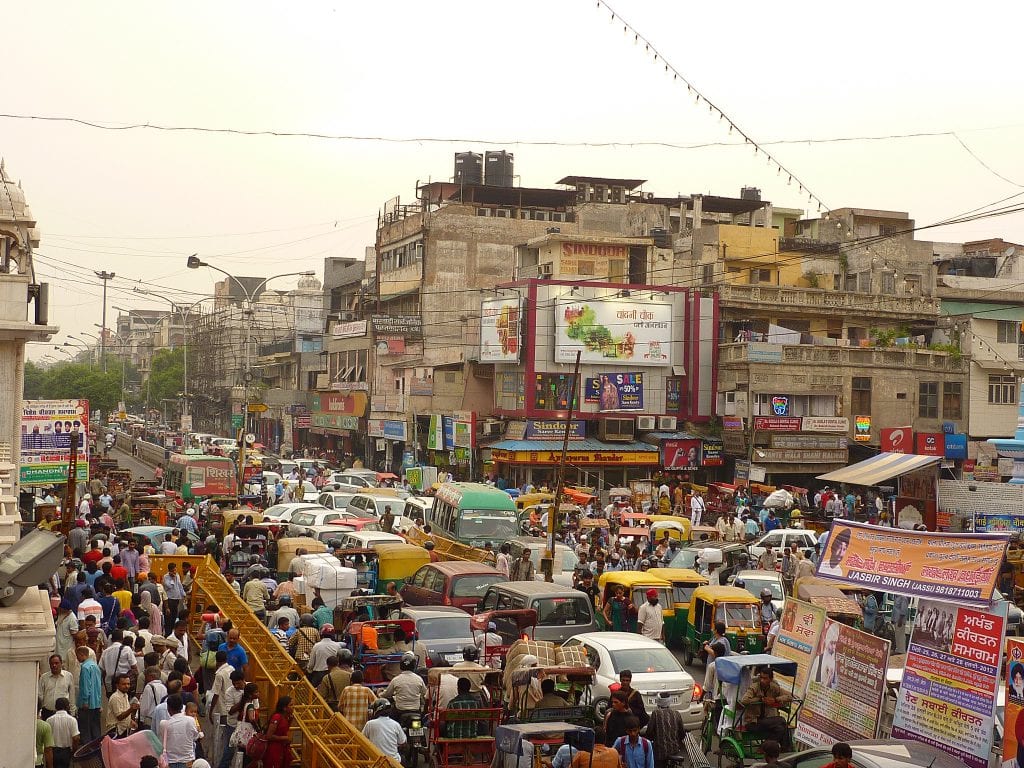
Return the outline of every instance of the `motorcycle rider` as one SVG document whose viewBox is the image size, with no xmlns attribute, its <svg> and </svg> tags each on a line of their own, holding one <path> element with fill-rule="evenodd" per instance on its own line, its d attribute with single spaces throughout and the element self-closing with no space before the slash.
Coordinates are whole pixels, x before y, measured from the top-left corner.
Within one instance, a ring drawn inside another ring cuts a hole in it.
<svg viewBox="0 0 1024 768">
<path fill-rule="evenodd" d="M 402 760 L 398 749 L 408 741 L 403 727 L 390 717 L 392 706 L 391 700 L 381 697 L 371 705 L 370 713 L 371 719 L 367 721 L 362 730 L 363 735 L 383 753 L 401 765 Z"/>
<path fill-rule="evenodd" d="M 404 727 L 413 716 L 421 716 L 424 710 L 427 688 L 423 680 L 415 671 L 417 663 L 415 654 L 408 652 L 403 655 L 400 664 L 400 673 L 389 684 L 382 695 L 382 697 L 394 702 L 394 716 Z"/>
</svg>

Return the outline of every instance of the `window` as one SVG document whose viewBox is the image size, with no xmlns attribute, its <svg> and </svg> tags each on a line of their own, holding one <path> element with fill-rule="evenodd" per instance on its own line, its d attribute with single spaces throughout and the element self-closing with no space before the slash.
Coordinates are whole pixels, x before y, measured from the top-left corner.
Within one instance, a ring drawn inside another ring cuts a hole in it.
<svg viewBox="0 0 1024 768">
<path fill-rule="evenodd" d="M 857 289 L 857 275 L 853 273 L 847 273 L 845 276 L 845 291 L 850 292 L 855 292 Z"/>
<path fill-rule="evenodd" d="M 900 226 L 896 225 L 879 225 L 879 234 L 882 236 L 894 236 L 900 234 Z"/>
<path fill-rule="evenodd" d="M 938 402 L 938 382 L 921 382 L 919 385 L 919 417 L 924 418 L 938 418 L 939 413 Z"/>
<path fill-rule="evenodd" d="M 705 284 L 709 284 L 714 282 L 714 264 L 706 264 L 702 266 L 702 282 Z"/>
<path fill-rule="evenodd" d="M 962 384 L 959 382 L 943 382 L 943 418 L 948 419 L 958 419 L 962 418 Z"/>
<path fill-rule="evenodd" d="M 989 376 L 988 385 L 988 403 L 993 404 L 1015 404 L 1017 401 L 1017 383 L 1015 375 L 995 375 Z"/>
<path fill-rule="evenodd" d="M 869 271 L 858 273 L 858 292 L 865 293 L 871 293 L 871 272 Z"/>
<path fill-rule="evenodd" d="M 887 271 L 883 271 L 881 277 L 882 294 L 887 296 L 895 294 L 895 272 Z"/>
<path fill-rule="evenodd" d="M 772 283 L 771 269 L 750 269 L 750 284 L 767 283 Z"/>
<path fill-rule="evenodd" d="M 871 408 L 871 389 L 872 381 L 870 377 L 852 377 L 852 392 L 851 405 L 853 415 L 869 415 L 872 413 Z"/>
<path fill-rule="evenodd" d="M 1014 344 L 1018 342 L 1020 334 L 1020 324 L 1015 321 L 1005 321 L 1001 320 L 997 322 L 997 342 L 1002 343 L 1010 343 Z"/>
<path fill-rule="evenodd" d="M 572 375 L 568 374 L 541 373 L 535 376 L 535 408 L 543 410 L 564 410 L 570 407 Z"/>
</svg>

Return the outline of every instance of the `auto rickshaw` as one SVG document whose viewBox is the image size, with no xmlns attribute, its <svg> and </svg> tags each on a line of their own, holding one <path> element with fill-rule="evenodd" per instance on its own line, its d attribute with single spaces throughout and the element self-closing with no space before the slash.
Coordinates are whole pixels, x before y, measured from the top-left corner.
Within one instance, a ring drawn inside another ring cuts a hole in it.
<svg viewBox="0 0 1024 768">
<path fill-rule="evenodd" d="M 334 554 L 341 560 L 344 566 L 355 568 L 357 577 L 357 587 L 362 590 L 366 590 L 376 594 L 379 583 L 378 576 L 378 563 L 376 550 L 368 548 L 347 548 L 335 550 Z"/>
<path fill-rule="evenodd" d="M 377 556 L 377 581 L 376 588 L 379 593 L 385 594 L 389 583 L 394 582 L 397 592 L 405 583 L 421 566 L 430 562 L 430 553 L 425 548 L 411 544 L 399 543 L 380 543 L 373 546 Z"/>
<path fill-rule="evenodd" d="M 592 723 L 595 714 L 593 698 L 593 685 L 596 679 L 596 672 L 588 663 L 585 655 L 578 648 L 564 648 L 553 643 L 538 641 L 526 643 L 520 641 L 510 649 L 502 675 L 506 709 L 519 722 L 564 721 L 574 723 Z M 551 677 L 556 683 L 555 693 L 565 701 L 564 706 L 540 709 L 534 706 L 534 696 L 539 689 L 540 680 Z M 521 663 L 529 655 L 535 655 L 539 664 L 527 667 Z"/>
<path fill-rule="evenodd" d="M 237 508 L 233 509 L 223 510 L 221 514 L 222 523 L 222 527 L 220 528 L 221 536 L 231 532 L 233 527 L 239 519 L 251 516 L 253 524 L 262 523 L 264 518 L 261 512 L 247 508 Z"/>
<path fill-rule="evenodd" d="M 687 618 L 686 634 L 683 640 L 684 659 L 687 665 L 693 664 L 694 657 L 706 661 L 703 644 L 711 639 L 715 622 L 722 621 L 726 626 L 726 635 L 734 653 L 759 653 L 763 650 L 764 642 L 759 612 L 760 600 L 744 589 L 726 586 L 702 586 L 693 591 Z"/>
<path fill-rule="evenodd" d="M 651 547 L 653 547 L 666 536 L 670 539 L 674 539 L 681 542 L 689 541 L 690 524 L 688 520 L 686 521 L 680 518 L 676 518 L 671 520 L 660 520 L 652 521 L 650 528 Z"/>
<path fill-rule="evenodd" d="M 522 513 L 526 508 L 537 505 L 544 504 L 552 504 L 555 498 L 553 493 L 541 493 L 524 494 L 520 495 L 514 499 L 514 504 L 518 513 Z"/>
<path fill-rule="evenodd" d="M 690 604 L 694 590 L 709 583 L 708 578 L 691 569 L 673 568 L 652 568 L 647 571 L 649 575 L 657 577 L 672 584 L 672 596 L 674 611 L 674 615 L 671 622 L 666 621 L 665 634 L 666 644 L 681 646 L 685 635 Z"/>
<path fill-rule="evenodd" d="M 670 623 L 674 620 L 675 610 L 672 595 L 672 584 L 647 572 L 637 571 L 615 571 L 602 573 L 597 583 L 601 591 L 601 606 L 608 606 L 618 587 L 622 587 L 625 593 L 630 599 L 633 607 L 624 626 L 620 628 L 609 625 L 607 618 L 602 611 L 597 614 L 597 623 L 602 630 L 635 631 L 636 612 L 647 600 L 646 593 L 648 589 L 655 589 L 658 593 L 658 599 L 663 611 L 663 617 L 666 625 L 665 629 L 667 637 Z"/>
<path fill-rule="evenodd" d="M 763 756 L 762 746 L 766 736 L 755 728 L 744 723 L 743 706 L 740 702 L 760 668 L 768 667 L 777 675 L 789 677 L 791 703 L 779 709 L 779 715 L 784 718 L 791 733 L 795 727 L 802 703 L 795 689 L 796 662 L 769 654 L 733 655 L 715 659 L 715 667 L 718 689 L 714 698 L 715 705 L 707 709 L 702 730 L 701 745 L 706 754 L 711 754 L 716 735 L 718 740 L 719 765 L 732 765 L 741 766 L 749 759 Z"/>
</svg>

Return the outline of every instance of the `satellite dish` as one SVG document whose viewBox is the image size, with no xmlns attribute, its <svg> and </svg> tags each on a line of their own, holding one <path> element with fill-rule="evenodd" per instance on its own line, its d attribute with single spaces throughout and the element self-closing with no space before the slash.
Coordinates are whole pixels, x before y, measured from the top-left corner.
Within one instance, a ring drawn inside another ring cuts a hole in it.
<svg viewBox="0 0 1024 768">
<path fill-rule="evenodd" d="M 1015 255 L 1016 251 L 1016 246 L 1010 246 L 1004 251 L 1003 255 L 1006 257 L 1011 257 Z"/>
</svg>

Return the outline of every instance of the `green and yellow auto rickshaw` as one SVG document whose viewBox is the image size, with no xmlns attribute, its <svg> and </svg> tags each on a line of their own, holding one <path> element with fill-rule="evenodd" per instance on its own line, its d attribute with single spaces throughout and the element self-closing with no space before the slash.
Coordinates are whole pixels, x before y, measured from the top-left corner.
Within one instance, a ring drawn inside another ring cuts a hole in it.
<svg viewBox="0 0 1024 768">
<path fill-rule="evenodd" d="M 726 636 L 734 652 L 761 653 L 764 647 L 764 640 L 759 613 L 760 600 L 744 589 L 726 586 L 702 586 L 693 591 L 688 613 L 685 636 L 682 645 L 686 664 L 690 666 L 695 658 L 706 661 L 703 644 L 711 640 L 715 623 L 722 620 L 726 627 Z"/>
<path fill-rule="evenodd" d="M 597 582 L 601 592 L 601 609 L 596 618 L 601 630 L 635 631 L 637 611 L 647 600 L 646 592 L 650 589 L 656 590 L 663 614 L 666 638 L 669 634 L 670 624 L 674 619 L 675 610 L 672 599 L 672 583 L 642 571 L 616 571 L 603 573 Z M 611 623 L 605 610 L 620 588 L 632 604 L 632 610 L 625 616 L 620 618 L 613 613 Z"/>
<path fill-rule="evenodd" d="M 693 592 L 698 588 L 708 584 L 708 578 L 691 569 L 675 568 L 652 568 L 647 571 L 650 576 L 655 576 L 672 584 L 672 600 L 674 612 L 671 622 L 666 619 L 666 643 L 670 645 L 682 646 L 686 631 L 688 613 Z"/>
<path fill-rule="evenodd" d="M 411 577 L 421 566 L 430 562 L 430 552 L 423 547 L 412 544 L 400 543 L 377 543 L 372 547 L 376 552 L 377 567 L 376 591 L 380 594 L 387 594 L 388 583 L 394 582 L 396 592 L 401 589 L 407 579 Z"/>
</svg>

